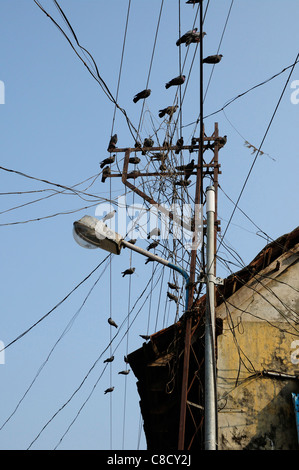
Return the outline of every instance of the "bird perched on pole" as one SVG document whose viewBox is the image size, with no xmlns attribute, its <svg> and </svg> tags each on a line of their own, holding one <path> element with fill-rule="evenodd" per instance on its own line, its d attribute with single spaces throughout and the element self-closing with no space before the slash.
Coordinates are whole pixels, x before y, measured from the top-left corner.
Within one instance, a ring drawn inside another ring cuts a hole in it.
<svg viewBox="0 0 299 470">
<path fill-rule="evenodd" d="M 107 389 L 106 389 L 104 393 L 105 394 L 113 392 L 114 388 L 115 387 L 111 387 Z"/>
<path fill-rule="evenodd" d="M 106 359 L 102 362 L 107 363 L 113 362 L 114 358 L 114 356 L 110 356 L 112 357 Z"/>
<path fill-rule="evenodd" d="M 224 55 L 220 54 L 218 55 L 213 55 L 209 56 L 204 59 L 203 58 L 203 63 L 210 64 L 218 64 L 221 60 L 223 56 Z"/>
<path fill-rule="evenodd" d="M 223 137 L 219 137 L 215 139 L 214 146 L 217 145 L 219 150 L 223 147 L 224 147 L 227 142 L 227 137 L 226 135 Z"/>
<path fill-rule="evenodd" d="M 116 155 L 115 154 L 103 160 L 100 164 L 100 168 L 102 168 L 106 165 L 114 163 Z"/>
<path fill-rule="evenodd" d="M 185 81 L 186 76 L 185 75 L 181 75 L 172 79 L 168 82 L 165 84 L 165 88 L 167 89 L 173 86 L 178 86 L 182 85 Z"/>
<path fill-rule="evenodd" d="M 165 114 L 169 115 L 170 119 L 171 119 L 173 115 L 176 111 L 178 109 L 178 105 L 173 105 L 175 106 L 169 106 L 163 109 L 159 110 L 159 117 L 162 118 L 166 115 Z"/>
<path fill-rule="evenodd" d="M 151 92 L 151 90 L 150 89 L 146 89 L 142 91 L 138 93 L 137 93 L 133 99 L 133 102 L 136 103 L 141 99 L 144 99 L 150 96 Z"/>
<path fill-rule="evenodd" d="M 110 139 L 110 141 L 108 147 L 108 152 L 109 152 L 113 151 L 116 147 L 116 146 L 118 139 L 117 134 L 114 134 Z"/>
<path fill-rule="evenodd" d="M 110 219 L 113 218 L 116 212 L 116 210 L 114 210 L 112 211 L 107 214 L 106 215 L 102 220 L 104 222 L 105 222 Z"/>
<path fill-rule="evenodd" d="M 123 276 L 121 277 L 125 277 L 127 275 L 131 275 L 135 272 L 135 268 L 130 268 L 126 269 L 123 273 L 122 271 Z"/>
<path fill-rule="evenodd" d="M 193 173 L 194 167 L 195 166 L 194 159 L 192 159 L 190 163 L 185 166 L 184 170 L 185 176 L 185 180 L 188 180 L 192 173 Z"/>
<path fill-rule="evenodd" d="M 110 316 L 108 319 L 108 323 L 112 326 L 116 328 L 118 328 L 118 326 L 113 320 Z"/>
</svg>

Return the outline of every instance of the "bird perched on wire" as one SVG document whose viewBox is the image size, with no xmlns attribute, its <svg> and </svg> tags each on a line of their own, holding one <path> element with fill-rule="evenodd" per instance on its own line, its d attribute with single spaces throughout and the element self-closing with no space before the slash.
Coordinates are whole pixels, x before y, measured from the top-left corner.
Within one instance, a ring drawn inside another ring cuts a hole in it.
<svg viewBox="0 0 299 470">
<path fill-rule="evenodd" d="M 114 150 L 116 147 L 116 143 L 117 145 L 118 138 L 117 134 L 114 134 L 110 139 L 108 147 L 108 151 L 110 152 Z"/>
<path fill-rule="evenodd" d="M 154 144 L 153 138 L 152 140 L 149 136 L 149 138 L 145 138 L 144 141 L 143 146 L 146 147 L 152 147 Z"/>
<path fill-rule="evenodd" d="M 116 210 L 114 210 L 112 211 L 107 214 L 106 214 L 102 220 L 104 222 L 105 222 L 110 219 L 113 218 L 116 212 Z"/>
<path fill-rule="evenodd" d="M 102 362 L 107 363 L 113 362 L 114 358 L 114 356 L 110 356 L 112 357 L 106 359 Z"/>
<path fill-rule="evenodd" d="M 136 164 L 140 163 L 141 159 L 138 157 L 130 157 L 129 159 L 129 163 Z"/>
<path fill-rule="evenodd" d="M 190 45 L 192 43 L 199 43 L 203 38 L 206 34 L 205 32 L 193 32 L 193 33 L 189 35 L 189 36 L 185 42 L 186 47 Z"/>
<path fill-rule="evenodd" d="M 185 75 L 181 75 L 172 79 L 168 82 L 165 84 L 165 88 L 167 89 L 173 86 L 178 86 L 182 85 L 185 81 L 186 76 Z"/>
<path fill-rule="evenodd" d="M 155 236 L 160 236 L 160 232 L 161 233 L 159 228 L 155 228 L 148 234 L 147 239 L 153 238 L 151 237 Z"/>
<path fill-rule="evenodd" d="M 156 241 L 152 242 L 149 246 L 148 244 L 147 251 L 148 251 L 157 247 L 159 243 L 159 241 Z"/>
<path fill-rule="evenodd" d="M 106 165 L 114 163 L 116 155 L 115 154 L 103 160 L 100 164 L 100 168 L 102 168 Z"/>
<path fill-rule="evenodd" d="M 136 103 L 141 99 L 144 99 L 150 96 L 151 92 L 151 90 L 150 89 L 146 89 L 142 91 L 138 93 L 137 93 L 133 99 L 133 102 Z"/>
<path fill-rule="evenodd" d="M 175 301 L 177 304 L 178 300 L 178 297 L 173 294 L 169 292 L 167 292 L 167 295 L 169 299 Z"/>
<path fill-rule="evenodd" d="M 177 140 L 176 144 L 176 148 L 177 146 L 175 153 L 175 154 L 179 154 L 183 146 L 184 142 L 184 138 L 182 137 L 181 137 Z"/>
<path fill-rule="evenodd" d="M 195 29 L 191 30 L 188 31 L 176 41 L 176 45 L 178 46 L 184 43 L 189 39 L 192 34 L 197 32 L 198 28 L 193 28 Z"/>
<path fill-rule="evenodd" d="M 162 118 L 166 115 L 165 114 L 169 115 L 170 119 L 171 119 L 173 115 L 176 111 L 178 109 L 178 105 L 173 105 L 175 106 L 169 106 L 163 109 L 159 110 L 159 117 Z"/>
<path fill-rule="evenodd" d="M 179 291 L 179 287 L 177 285 L 170 282 L 168 282 L 168 284 L 169 288 L 173 289 L 177 291 Z"/>
<path fill-rule="evenodd" d="M 115 387 L 109 387 L 111 388 L 107 388 L 104 393 L 105 394 L 113 392 L 114 388 Z"/>
<path fill-rule="evenodd" d="M 121 277 L 125 277 L 127 275 L 132 275 L 135 271 L 135 266 L 134 268 L 130 268 L 126 269 L 123 273 L 122 271 L 123 276 Z"/>
<path fill-rule="evenodd" d="M 111 173 L 110 167 L 108 166 L 106 166 L 103 170 L 102 175 L 102 179 L 100 180 L 104 183 L 106 179 Z"/>
<path fill-rule="evenodd" d="M 113 320 L 110 316 L 108 319 L 108 323 L 112 326 L 116 328 L 118 328 L 118 326 Z"/>
<path fill-rule="evenodd" d="M 185 186 L 183 187 L 190 186 L 188 185 L 192 182 L 189 180 L 178 180 L 180 181 L 176 181 L 174 184 L 174 185 L 179 186 Z"/>
<path fill-rule="evenodd" d="M 218 64 L 221 60 L 223 56 L 224 55 L 220 54 L 218 55 L 213 55 L 209 56 L 204 59 L 203 58 L 203 63 L 210 64 Z"/>
<path fill-rule="evenodd" d="M 117 373 L 123 375 L 128 375 L 130 373 L 130 369 L 126 370 L 124 370 Z"/>
<path fill-rule="evenodd" d="M 145 138 L 143 143 L 143 147 L 148 148 L 149 148 L 153 147 L 154 143 L 153 138 L 152 140 L 149 136 L 149 138 Z M 142 155 L 145 155 L 146 153 L 146 152 L 144 149 L 142 152 Z"/>
</svg>

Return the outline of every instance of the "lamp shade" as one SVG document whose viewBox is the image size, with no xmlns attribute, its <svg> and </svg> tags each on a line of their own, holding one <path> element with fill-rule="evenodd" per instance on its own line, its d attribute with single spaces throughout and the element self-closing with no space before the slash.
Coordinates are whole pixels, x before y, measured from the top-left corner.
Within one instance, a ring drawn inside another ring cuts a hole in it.
<svg viewBox="0 0 299 470">
<path fill-rule="evenodd" d="M 75 221 L 73 225 L 73 235 L 77 243 L 81 246 L 88 248 L 100 248 L 110 252 L 114 254 L 120 254 L 121 249 L 122 237 L 118 234 L 112 230 L 108 228 L 106 224 L 102 221 L 94 217 L 88 215 L 83 217 L 79 221 Z"/>
</svg>

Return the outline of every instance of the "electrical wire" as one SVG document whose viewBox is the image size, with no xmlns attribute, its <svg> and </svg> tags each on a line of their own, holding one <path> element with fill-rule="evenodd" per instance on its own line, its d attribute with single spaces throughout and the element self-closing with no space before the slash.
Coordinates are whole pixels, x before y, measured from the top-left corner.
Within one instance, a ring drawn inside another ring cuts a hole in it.
<svg viewBox="0 0 299 470">
<path fill-rule="evenodd" d="M 259 154 L 268 134 L 277 112 L 280 104 L 284 95 L 296 65 L 299 60 L 299 52 L 296 57 L 295 61 L 291 67 L 291 69 L 286 81 L 275 108 L 271 118 L 256 154 L 242 187 L 231 215 L 225 229 L 222 239 L 222 241 L 227 232 L 236 210 L 243 193 L 247 184 L 256 162 Z M 222 243 L 220 239 L 220 243 L 217 250 L 219 249 Z"/>
<path fill-rule="evenodd" d="M 14 339 L 9 342 L 4 348 L 2 348 L 0 352 L 5 351 L 15 343 L 25 336 L 43 321 L 50 315 L 69 298 L 72 294 L 92 276 L 108 258 L 110 254 L 100 262 L 91 272 L 72 289 L 68 294 L 53 307 L 44 315 L 37 321 L 34 323 L 20 334 Z"/>
</svg>

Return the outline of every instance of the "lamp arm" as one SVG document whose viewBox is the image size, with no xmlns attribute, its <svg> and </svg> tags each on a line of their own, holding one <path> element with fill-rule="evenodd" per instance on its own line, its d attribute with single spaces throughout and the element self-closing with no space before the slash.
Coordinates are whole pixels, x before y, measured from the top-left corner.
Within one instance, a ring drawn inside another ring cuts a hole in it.
<svg viewBox="0 0 299 470">
<path fill-rule="evenodd" d="M 167 260 L 144 249 L 124 240 L 122 240 L 120 245 L 124 246 L 149 258 L 178 272 L 185 278 L 186 282 L 186 296 L 185 307 L 186 311 L 188 309 L 189 289 L 190 278 L 187 272 L 179 266 L 175 265 Z"/>
</svg>

